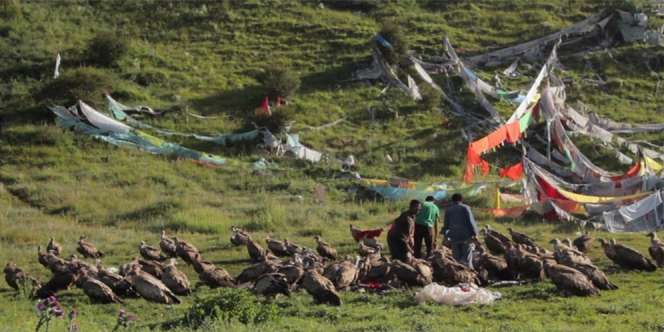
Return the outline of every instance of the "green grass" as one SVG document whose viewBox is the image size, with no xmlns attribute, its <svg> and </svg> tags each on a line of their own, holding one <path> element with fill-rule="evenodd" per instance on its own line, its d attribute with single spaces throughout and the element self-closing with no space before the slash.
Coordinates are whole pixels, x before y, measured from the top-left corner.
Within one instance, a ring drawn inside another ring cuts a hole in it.
<svg viewBox="0 0 664 332">
<path fill-rule="evenodd" d="M 185 160 L 174 160 L 116 147 L 57 128 L 45 107 L 58 98 L 41 93 L 50 85 L 55 53 L 61 52 L 63 78 L 86 66 L 85 46 L 98 31 L 112 31 L 129 41 L 129 53 L 111 68 L 92 69 L 112 82 L 111 92 L 120 102 L 175 110 L 162 118 L 145 120 L 154 125 L 183 132 L 222 133 L 246 130 L 254 109 L 265 94 L 258 81 L 265 67 L 275 63 L 291 67 L 301 75 L 302 86 L 291 99 L 295 132 L 309 145 L 338 157 L 353 153 L 364 177 L 400 176 L 427 182 L 460 180 L 466 144 L 459 133 L 461 122 L 443 109 L 443 113 L 418 111 L 417 105 L 395 90 L 381 96 L 382 84 L 347 82 L 355 69 L 365 66 L 370 55 L 369 40 L 387 17 L 402 25 L 413 49 L 427 57 L 442 54 L 441 39 L 446 35 L 467 54 L 517 43 L 557 30 L 596 11 L 594 1 L 510 2 L 483 1 L 451 5 L 446 12 L 429 8 L 425 2 L 406 1 L 379 5 L 375 11 L 357 12 L 318 7 L 318 3 L 289 1 L 226 1 L 215 3 L 142 1 L 64 2 L 21 2 L 20 15 L 0 22 L 0 226 L 0 265 L 11 259 L 42 280 L 49 275 L 36 261 L 36 248 L 53 236 L 65 245 L 65 253 L 74 253 L 75 241 L 83 233 L 109 254 L 103 264 L 118 265 L 136 255 L 140 240 L 155 244 L 162 228 L 192 242 L 202 249 L 204 256 L 236 274 L 246 265 L 246 249 L 229 247 L 230 225 L 251 228 L 259 239 L 269 234 L 312 247 L 318 233 L 348 255 L 355 250 L 347 229 L 350 223 L 369 228 L 383 225 L 396 216 L 404 203 L 357 202 L 347 190 L 352 183 L 333 179 L 339 166 L 280 159 L 272 176 L 255 176 L 245 165 L 258 158 L 254 149 L 204 145 L 185 139 L 171 138 L 179 143 L 231 158 L 235 165 L 211 170 Z M 494 306 L 458 308 L 413 303 L 413 290 L 383 296 L 344 293 L 345 306 L 337 308 L 313 305 L 310 296 L 298 293 L 290 299 L 277 299 L 281 318 L 256 327 L 212 322 L 204 330 L 338 330 L 342 331 L 461 330 L 619 330 L 658 330 L 664 323 L 659 314 L 664 300 L 661 272 L 649 274 L 618 272 L 609 275 L 622 289 L 591 299 L 559 298 L 550 282 L 501 290 L 505 297 Z M 570 102 L 582 101 L 593 110 L 616 120 L 639 122 L 661 121 L 661 99 L 653 95 L 657 81 L 650 71 L 663 75 L 662 50 L 640 44 L 611 49 L 614 60 L 600 52 L 584 58 L 562 58 L 567 70 L 562 77 L 575 80 L 567 89 Z M 82 331 L 111 330 L 120 305 L 94 305 L 77 289 L 62 294 L 64 306 L 79 309 Z M 35 301 L 17 297 L 0 285 L 0 331 L 26 331 L 34 329 L 37 318 L 32 309 Z M 172 308 L 150 304 L 142 300 L 129 300 L 125 308 L 139 316 L 136 330 L 158 330 L 166 323 L 181 318 L 194 301 L 187 297 L 184 304 Z M 477 209 L 480 224 L 490 223 L 500 229 L 509 226 L 533 235 L 542 245 L 554 237 L 575 237 L 576 227 L 531 220 L 499 223 Z M 596 73 L 606 76 L 607 91 L 599 91 L 580 80 Z M 620 234 L 615 237 L 645 251 L 647 241 L 641 234 Z M 581 146 L 605 166 L 618 167 L 601 151 L 595 152 L 586 141 Z M 504 82 L 511 88 L 526 89 L 536 68 L 525 77 Z M 343 118 L 348 121 L 320 131 L 304 129 Z M 323 204 L 314 200 L 314 189 L 323 184 L 327 192 Z M 203 121 L 186 115 L 184 110 L 219 117 Z M 490 80 L 499 68 L 479 68 L 479 75 Z M 603 268 L 609 265 L 597 247 L 592 254 Z M 633 137 L 663 143 L 660 133 Z M 495 105 L 507 115 L 514 107 L 502 102 Z M 369 122 L 368 108 L 376 109 L 377 121 Z M 479 208 L 489 206 L 489 195 L 476 203 Z M 479 109 L 470 99 L 463 98 L 464 107 Z M 196 275 L 187 265 L 179 266 L 193 279 Z M 88 102 L 100 104 L 102 96 L 93 94 Z M 209 296 L 215 293 L 203 287 L 196 294 Z M 53 330 L 63 330 L 64 321 L 57 321 Z M 446 78 L 439 74 L 434 78 L 442 83 Z M 456 92 L 460 80 L 451 80 Z M 386 153 L 395 160 L 388 164 Z M 397 119 L 390 110 L 399 110 Z M 652 25 L 663 23 L 653 18 Z"/>
</svg>

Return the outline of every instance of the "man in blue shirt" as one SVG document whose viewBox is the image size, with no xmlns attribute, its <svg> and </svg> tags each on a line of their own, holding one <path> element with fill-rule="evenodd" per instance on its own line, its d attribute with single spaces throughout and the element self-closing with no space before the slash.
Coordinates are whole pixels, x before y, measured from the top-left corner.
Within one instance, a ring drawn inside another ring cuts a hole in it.
<svg viewBox="0 0 664 332">
<path fill-rule="evenodd" d="M 442 233 L 449 242 L 455 259 L 472 269 L 472 254 L 474 247 L 474 240 L 478 233 L 478 229 L 473 215 L 469 206 L 463 204 L 463 198 L 461 194 L 455 193 L 452 197 L 452 205 L 446 209 L 444 219 L 444 225 Z"/>
</svg>

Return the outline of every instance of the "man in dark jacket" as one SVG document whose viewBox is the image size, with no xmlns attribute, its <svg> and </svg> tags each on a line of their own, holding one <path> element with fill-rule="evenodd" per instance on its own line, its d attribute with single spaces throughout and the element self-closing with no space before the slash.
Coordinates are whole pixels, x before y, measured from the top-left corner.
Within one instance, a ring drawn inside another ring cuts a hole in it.
<svg viewBox="0 0 664 332">
<path fill-rule="evenodd" d="M 449 242 L 451 246 L 454 258 L 458 261 L 472 268 L 472 252 L 474 248 L 473 242 L 478 232 L 477 226 L 472 213 L 470 207 L 462 203 L 463 198 L 461 194 L 455 193 L 452 197 L 452 205 L 446 209 L 444 219 L 444 225 L 442 233 Z"/>
<path fill-rule="evenodd" d="M 420 201 L 416 200 L 412 200 L 407 211 L 403 212 L 392 224 L 387 236 L 388 244 L 392 258 L 407 262 L 413 253 L 413 243 L 414 225 L 416 217 L 421 207 Z"/>
</svg>

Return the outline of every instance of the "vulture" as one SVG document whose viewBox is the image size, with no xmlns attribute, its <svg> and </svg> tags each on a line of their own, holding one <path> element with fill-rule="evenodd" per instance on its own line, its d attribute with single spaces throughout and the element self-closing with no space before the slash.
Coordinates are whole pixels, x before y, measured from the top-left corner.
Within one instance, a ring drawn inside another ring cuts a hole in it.
<svg viewBox="0 0 664 332">
<path fill-rule="evenodd" d="M 534 240 L 525 234 L 514 231 L 512 228 L 508 228 L 508 231 L 512 239 L 515 243 L 527 246 L 534 247 L 538 247 L 538 246 Z"/>
<path fill-rule="evenodd" d="M 267 253 L 266 250 L 257 243 L 252 239 L 248 237 L 247 241 L 247 245 L 246 243 L 248 253 L 252 261 L 256 262 L 260 262 L 261 261 L 266 260 Z"/>
<path fill-rule="evenodd" d="M 478 278 L 477 274 L 474 270 L 463 264 L 458 262 L 449 256 L 445 255 L 443 251 L 435 251 L 432 256 L 433 278 L 435 281 L 443 283 L 450 286 L 460 284 L 458 283 L 478 284 Z"/>
<path fill-rule="evenodd" d="M 651 245 L 649 248 L 649 253 L 652 259 L 654 260 L 658 267 L 664 267 L 664 243 L 659 240 L 655 232 L 652 232 L 647 235 L 651 238 Z"/>
<path fill-rule="evenodd" d="M 247 282 L 253 282 L 257 280 L 263 274 L 276 272 L 277 268 L 275 264 L 270 261 L 264 261 L 252 265 L 246 268 L 237 276 L 236 281 L 239 285 Z"/>
<path fill-rule="evenodd" d="M 512 280 L 513 276 L 504 257 L 493 255 L 485 250 L 483 246 L 478 246 L 479 256 L 477 267 L 478 267 L 478 273 L 482 280 L 486 281 L 497 280 Z"/>
<path fill-rule="evenodd" d="M 266 241 L 267 247 L 271 252 L 277 256 L 282 257 L 289 256 L 290 254 L 285 243 L 281 241 L 275 240 L 273 239 L 268 235 L 265 241 Z"/>
<path fill-rule="evenodd" d="M 366 245 L 364 242 L 364 240 L 360 240 L 358 243 L 358 251 L 359 255 L 363 257 L 366 256 L 379 253 L 381 251 L 380 250 L 374 247 Z"/>
<path fill-rule="evenodd" d="M 570 264 L 562 264 L 578 271 L 585 275 L 598 289 L 605 290 L 609 290 L 618 289 L 618 287 L 611 283 L 605 273 L 596 266 L 592 264 L 576 263 Z"/>
<path fill-rule="evenodd" d="M 62 246 L 58 243 L 51 237 L 48 243 L 45 251 L 53 253 L 56 256 L 60 256 L 60 255 L 62 252 Z"/>
<path fill-rule="evenodd" d="M 314 299 L 318 303 L 324 303 L 339 306 L 342 304 L 341 299 L 334 286 L 333 282 L 323 276 L 315 270 L 310 270 L 305 273 L 302 283 L 302 286 Z"/>
<path fill-rule="evenodd" d="M 356 281 L 358 274 L 358 270 L 356 265 L 348 260 L 344 260 L 344 261 L 337 263 L 330 264 L 324 271 L 324 276 L 332 282 L 337 290 L 343 290 L 348 288 Z M 359 261 L 359 257 L 357 260 Z"/>
<path fill-rule="evenodd" d="M 567 266 L 554 263 L 550 261 L 546 261 L 544 267 L 547 275 L 555 285 L 559 291 L 561 291 L 564 295 L 589 296 L 599 295 L 599 289 L 581 272 Z"/>
<path fill-rule="evenodd" d="M 39 298 L 46 298 L 54 295 L 59 291 L 68 289 L 76 282 L 78 274 L 77 272 L 72 270 L 68 265 L 65 270 L 54 274 L 48 282 L 40 287 L 36 292 L 36 296 Z"/>
<path fill-rule="evenodd" d="M 161 235 L 159 245 L 162 252 L 162 253 L 168 257 L 176 257 L 177 255 L 177 246 L 175 240 L 168 237 L 163 229 Z"/>
<path fill-rule="evenodd" d="M 633 269 L 649 271 L 655 271 L 657 267 L 653 264 L 651 260 L 644 256 L 634 249 L 624 245 L 618 244 L 612 239 L 609 243 L 603 239 L 599 239 L 606 256 L 617 265 L 627 269 Z"/>
<path fill-rule="evenodd" d="M 168 264 L 165 265 L 161 276 L 161 280 L 171 291 L 177 295 L 187 295 L 191 294 L 191 289 L 189 280 L 187 276 L 183 272 L 178 270 L 176 266 L 176 262 L 175 258 L 171 258 Z"/>
<path fill-rule="evenodd" d="M 183 240 L 179 240 L 176 236 L 174 239 L 176 246 L 176 255 L 182 259 L 189 264 L 193 264 L 194 262 L 200 254 L 196 247 Z"/>
<path fill-rule="evenodd" d="M 197 262 L 195 265 L 195 269 L 197 270 L 199 278 L 199 282 L 212 288 L 225 287 L 235 287 L 235 280 L 231 276 L 224 268 L 218 267 L 211 263 L 207 262 Z"/>
<path fill-rule="evenodd" d="M 279 294 L 283 294 L 290 297 L 290 293 L 289 284 L 287 278 L 284 274 L 278 273 L 268 273 L 261 276 L 255 283 L 252 289 L 253 292 L 267 297 L 273 297 Z"/>
<path fill-rule="evenodd" d="M 587 231 L 585 233 L 580 236 L 575 239 L 574 238 L 573 244 L 578 250 L 584 253 L 587 253 L 590 249 L 593 239 L 589 234 Z"/>
<path fill-rule="evenodd" d="M 543 260 L 538 255 L 531 253 L 522 248 L 522 245 L 517 245 L 515 246 L 510 246 L 505 256 L 509 269 L 520 279 L 525 279 L 544 280 Z"/>
<path fill-rule="evenodd" d="M 133 297 L 137 295 L 132 289 L 130 284 L 124 277 L 109 270 L 104 268 L 101 264 L 101 261 L 97 260 L 97 279 L 102 282 L 108 286 L 117 294 L 121 296 L 129 296 Z"/>
<path fill-rule="evenodd" d="M 85 270 L 87 274 L 93 276 L 91 277 L 96 277 L 98 273 L 98 270 L 95 265 L 90 264 L 85 261 L 79 259 L 76 255 L 72 254 L 66 263 L 70 266 L 73 271 L 78 271 Z"/>
<path fill-rule="evenodd" d="M 235 226 L 232 226 L 231 230 L 231 234 L 230 241 L 233 245 L 237 246 L 246 245 L 247 242 L 250 237 L 248 233 L 241 229 Z"/>
<path fill-rule="evenodd" d="M 139 252 L 142 257 L 147 260 L 159 261 L 162 260 L 161 251 L 157 248 L 153 246 L 148 245 L 143 241 L 141 241 L 139 247 Z"/>
<path fill-rule="evenodd" d="M 485 237 L 484 236 L 485 243 L 487 247 L 492 253 L 497 255 L 501 255 L 506 253 L 508 244 L 513 243 L 510 239 L 504 235 L 496 231 L 491 229 L 489 225 L 487 225 L 482 231 Z"/>
<path fill-rule="evenodd" d="M 139 259 L 134 258 L 138 260 L 138 264 L 140 265 L 141 270 L 150 274 L 159 279 L 162 276 L 163 272 L 163 264 L 160 263 L 156 261 Z"/>
<path fill-rule="evenodd" d="M 65 270 L 66 262 L 61 258 L 57 256 L 51 252 L 42 252 L 40 246 L 38 246 L 38 260 L 40 264 L 50 270 L 54 273 Z"/>
<path fill-rule="evenodd" d="M 149 301 L 158 303 L 169 304 L 179 304 L 181 302 L 169 288 L 164 285 L 161 281 L 150 274 L 142 271 L 138 265 L 134 265 L 126 278 L 130 283 L 135 291 L 142 297 Z"/>
<path fill-rule="evenodd" d="M 86 271 L 84 269 L 81 275 L 76 282 L 76 285 L 83 290 L 83 291 L 93 302 L 104 303 L 124 303 L 113 291 L 109 286 L 102 282 L 87 275 Z"/>
<path fill-rule="evenodd" d="M 289 255 L 289 256 L 293 256 L 296 254 L 300 254 L 304 251 L 304 247 L 301 246 L 293 243 L 288 240 L 289 239 L 284 239 L 284 244 Z"/>
<path fill-rule="evenodd" d="M 328 244 L 326 242 L 322 241 L 320 236 L 315 236 L 315 239 L 317 243 L 317 250 L 318 254 L 324 258 L 332 259 L 332 260 L 336 259 L 337 253 L 336 249 L 332 247 Z"/>
<path fill-rule="evenodd" d="M 103 252 L 99 251 L 91 242 L 84 240 L 87 238 L 84 236 L 80 236 L 76 250 L 85 258 L 100 258 L 104 256 Z"/>
<path fill-rule="evenodd" d="M 571 247 L 565 245 L 561 243 L 559 239 L 555 239 L 550 242 L 554 245 L 555 250 L 554 255 L 555 260 L 560 264 L 569 266 L 573 264 L 592 264 L 592 262 L 589 257 L 588 257 L 580 251 Z"/>
<path fill-rule="evenodd" d="M 291 264 L 286 264 L 279 266 L 277 272 L 285 275 L 288 283 L 293 288 L 300 282 L 304 274 L 304 268 L 300 264 L 296 264 L 290 263 Z"/>
<path fill-rule="evenodd" d="M 27 277 L 26 273 L 20 268 L 16 266 L 16 264 L 12 262 L 8 262 L 3 270 L 7 284 L 12 288 L 17 291 L 19 291 L 20 285 L 24 283 Z"/>
<path fill-rule="evenodd" d="M 377 254 L 375 255 L 371 255 L 364 257 L 362 261 L 360 262 L 358 279 L 361 281 L 368 281 L 383 280 L 390 275 L 391 265 L 391 261 L 387 258 Z"/>
</svg>

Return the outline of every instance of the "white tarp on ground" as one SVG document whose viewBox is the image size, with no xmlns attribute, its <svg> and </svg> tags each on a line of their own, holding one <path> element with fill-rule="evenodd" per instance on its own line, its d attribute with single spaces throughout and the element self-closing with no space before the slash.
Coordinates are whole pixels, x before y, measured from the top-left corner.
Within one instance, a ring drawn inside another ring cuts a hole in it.
<svg viewBox="0 0 664 332">
<path fill-rule="evenodd" d="M 427 302 L 441 304 L 452 305 L 491 304 L 496 300 L 502 297 L 501 293 L 482 288 L 479 287 L 473 284 L 462 284 L 452 287 L 447 287 L 434 283 L 433 283 L 426 286 L 418 292 L 416 293 L 415 298 L 418 303 L 423 303 Z"/>
<path fill-rule="evenodd" d="M 295 134 L 287 134 L 287 141 L 285 147 L 285 152 L 290 152 L 294 154 L 296 158 L 310 161 L 316 163 L 321 161 L 323 154 L 315 150 L 309 148 L 301 144 L 299 140 L 299 135 Z"/>
</svg>

